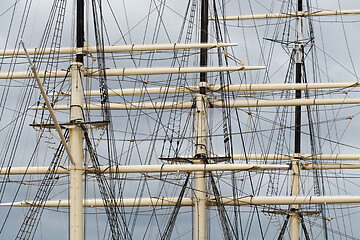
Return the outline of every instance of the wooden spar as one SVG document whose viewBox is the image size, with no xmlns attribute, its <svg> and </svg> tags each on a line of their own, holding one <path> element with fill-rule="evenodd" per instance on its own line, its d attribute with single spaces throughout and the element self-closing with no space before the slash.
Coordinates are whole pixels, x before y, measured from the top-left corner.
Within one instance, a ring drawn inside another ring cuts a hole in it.
<svg viewBox="0 0 360 240">
<path fill-rule="evenodd" d="M 170 44 L 148 44 L 144 45 L 140 44 L 124 45 L 108 46 L 104 46 L 104 53 L 117 53 L 139 51 L 154 51 L 171 50 L 192 49 L 211 48 L 218 47 L 222 47 L 237 46 L 237 43 L 187 43 L 189 44 L 181 43 L 172 43 Z M 77 53 L 86 54 L 90 54 L 97 53 L 96 46 L 86 46 L 82 47 L 69 47 L 51 48 L 47 48 L 43 49 L 35 48 L 28 49 L 29 55 L 46 54 L 50 54 L 55 52 L 57 54 L 79 54 Z M 5 50 L 0 50 L 0 56 L 16 56 L 25 55 L 24 51 L 20 49 L 7 49 Z"/>
<path fill-rule="evenodd" d="M 196 73 L 209 72 L 237 71 L 243 71 L 258 70 L 266 68 L 262 66 L 214 66 L 212 67 L 163 67 L 141 68 L 131 68 L 109 69 L 104 69 L 106 76 L 122 76 L 145 75 L 150 75 L 173 74 Z M 31 73 L 23 71 L 24 72 L 0 72 L 0 79 L 26 79 L 34 76 Z M 41 78 L 45 77 L 50 78 L 63 78 L 67 76 L 72 76 L 65 70 L 59 70 L 50 72 L 44 71 L 38 71 L 38 76 Z M 102 74 L 99 69 L 84 69 L 84 77 L 99 76 Z"/>
<path fill-rule="evenodd" d="M 349 203 L 360 204 L 360 196 L 345 196 L 341 195 L 337 196 L 317 196 L 311 195 L 303 196 L 238 196 L 235 200 L 231 197 L 221 197 L 220 200 L 223 206 L 233 206 L 234 204 L 242 206 L 251 205 L 261 205 L 265 206 L 272 205 L 310 204 L 336 204 Z M 139 207 L 162 206 L 175 206 L 177 202 L 177 197 L 154 197 L 152 198 L 124 198 L 116 201 L 123 207 Z M 41 203 L 41 206 L 48 207 L 68 207 L 70 202 L 66 199 L 61 200 L 49 200 L 44 203 Z M 103 207 L 105 202 L 101 199 L 86 199 L 83 201 L 84 207 Z M 29 200 L 25 201 L 10 203 L 1 203 L 0 206 L 27 207 L 33 205 L 33 201 Z M 195 198 L 184 197 L 181 203 L 181 206 L 194 206 Z M 216 203 L 214 199 L 209 198 L 207 201 L 207 206 L 216 206 Z"/>
<path fill-rule="evenodd" d="M 302 11 L 286 13 L 274 13 L 262 14 L 240 15 L 230 16 L 220 17 L 217 19 L 222 20 L 243 20 L 264 19 L 269 19 L 286 18 L 307 17 L 313 17 L 328 16 L 345 15 L 349 15 L 360 14 L 360 9 L 352 9 L 348 10 L 344 10 L 324 11 L 312 11 L 310 12 L 306 11 Z M 215 20 L 214 18 L 210 18 L 209 20 Z"/>
<path fill-rule="evenodd" d="M 256 164 L 250 163 L 248 164 L 214 164 L 178 165 L 166 165 L 168 164 L 160 165 L 128 165 L 124 166 L 120 165 L 114 166 L 99 166 L 99 170 L 103 173 L 150 173 L 173 172 L 182 172 L 205 171 L 266 171 L 279 170 L 286 171 L 290 170 L 290 164 Z M 335 163 L 321 163 L 315 164 L 301 163 L 299 167 L 303 170 L 326 169 L 360 169 L 360 161 L 355 162 Z M 48 167 L 44 166 L 40 166 L 38 167 L 22 167 L 0 168 L 0 175 L 21 175 L 26 174 L 30 175 L 41 174 L 46 174 Z M 56 170 L 53 174 L 69 174 L 70 169 L 62 167 Z M 82 168 L 82 173 L 91 174 L 98 173 L 93 167 Z"/>
<path fill-rule="evenodd" d="M 348 98 L 334 99 L 316 99 L 298 99 L 276 100 L 235 100 L 229 101 L 228 108 L 236 108 L 259 107 L 264 107 L 287 106 L 299 106 L 322 105 L 335 105 L 356 104 L 360 104 L 360 99 L 355 98 L 353 99 Z M 109 103 L 108 109 L 113 110 L 129 110 L 164 109 L 188 109 L 193 108 L 193 101 L 185 101 L 183 102 L 150 102 L 118 103 Z M 100 103 L 96 104 L 87 104 L 83 109 L 90 110 L 101 110 L 101 104 Z M 56 105 L 52 108 L 55 110 L 65 110 L 69 109 L 70 105 Z M 221 101 L 213 101 L 212 104 L 212 108 L 222 108 L 224 107 Z M 33 110 L 42 109 L 47 109 L 43 106 L 35 106 L 30 108 Z"/>
<path fill-rule="evenodd" d="M 37 83 L 41 93 L 44 99 L 45 103 L 54 123 L 54 125 L 58 133 L 62 143 L 68 155 L 69 160 L 71 163 L 75 163 L 72 156 L 71 151 L 62 132 L 62 131 L 57 119 L 50 102 L 46 94 L 46 92 L 39 77 L 35 67 L 30 57 L 27 53 L 27 50 L 23 41 L 21 41 L 24 51 L 28 60 L 35 79 Z"/>
<path fill-rule="evenodd" d="M 207 89 L 208 92 L 219 92 L 224 91 L 228 92 L 255 91 L 273 91 L 296 90 L 325 89 L 338 88 L 351 88 L 360 87 L 360 82 L 348 82 L 346 83 L 298 83 L 270 84 L 234 84 L 225 86 L 216 85 L 212 85 L 208 84 Z M 185 86 L 155 87 L 132 88 L 116 89 L 109 89 L 108 96 L 120 96 L 148 94 L 166 94 L 199 93 L 199 87 L 193 85 L 191 86 Z M 101 96 L 101 92 L 98 90 L 93 90 L 89 91 L 84 91 L 85 96 Z M 68 96 L 72 94 L 69 92 L 59 92 L 58 95 L 61 96 Z"/>
</svg>

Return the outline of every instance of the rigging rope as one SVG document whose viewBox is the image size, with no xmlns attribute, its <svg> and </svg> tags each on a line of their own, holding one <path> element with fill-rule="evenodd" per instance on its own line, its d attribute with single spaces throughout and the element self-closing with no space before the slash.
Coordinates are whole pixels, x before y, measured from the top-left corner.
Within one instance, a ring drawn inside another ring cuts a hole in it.
<svg viewBox="0 0 360 240">
<path fill-rule="evenodd" d="M 32 202 L 26 214 L 23 222 L 18 233 L 17 234 L 16 239 L 26 240 L 35 238 L 34 237 L 41 218 L 44 208 L 51 192 L 57 183 L 60 175 L 56 173 L 61 164 L 61 160 L 65 151 L 64 144 L 60 143 L 55 152 L 53 158 L 47 171 L 43 178 Z M 66 130 L 64 136 L 67 141 L 69 138 L 69 132 L 70 131 Z"/>
</svg>

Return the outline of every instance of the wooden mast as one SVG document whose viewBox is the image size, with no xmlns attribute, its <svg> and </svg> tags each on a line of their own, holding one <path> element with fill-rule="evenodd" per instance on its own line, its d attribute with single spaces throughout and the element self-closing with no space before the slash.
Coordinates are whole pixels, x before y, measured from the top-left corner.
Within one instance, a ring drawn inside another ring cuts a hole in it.
<svg viewBox="0 0 360 240">
<path fill-rule="evenodd" d="M 295 54 L 295 72 L 295 83 L 300 84 L 302 81 L 303 51 L 302 40 L 302 17 L 298 16 L 296 19 L 296 31 Z M 290 240 L 299 240 L 300 238 L 299 232 L 300 228 L 300 206 L 297 204 L 292 204 L 290 207 Z M 291 162 L 292 167 L 291 186 L 291 196 L 300 196 L 300 162 L 299 158 L 293 158 Z M 298 155 L 301 151 L 301 106 L 295 106 L 295 136 L 294 153 Z M 302 0 L 298 0 L 298 4 L 297 8 L 298 12 L 303 11 Z M 295 99 L 301 99 L 301 90 L 295 90 Z"/>
<path fill-rule="evenodd" d="M 75 163 L 71 163 L 70 170 L 70 240 L 80 240 L 84 238 L 83 225 L 83 182 L 82 178 L 83 172 L 83 132 L 80 123 L 83 122 L 83 79 L 84 75 L 83 56 L 83 52 L 76 55 L 75 62 L 71 63 L 71 87 L 70 122 L 73 124 L 69 127 L 70 145 L 71 153 Z M 77 0 L 76 11 L 76 47 L 80 48 L 84 47 L 84 0 Z"/>
<path fill-rule="evenodd" d="M 207 90 L 207 72 L 200 72 L 199 93 L 195 98 L 196 109 L 195 132 L 196 136 L 195 149 L 195 157 L 194 164 L 206 164 L 207 150 L 207 100 L 206 92 Z M 206 176 L 206 171 L 194 171 L 194 182 L 195 188 L 194 192 L 196 201 L 195 206 L 195 240 L 206 240 L 206 219 L 207 199 Z M 201 24 L 200 43 L 208 43 L 208 0 L 201 0 Z M 207 65 L 208 52 L 207 48 L 200 49 L 200 67 L 206 67 Z"/>
</svg>

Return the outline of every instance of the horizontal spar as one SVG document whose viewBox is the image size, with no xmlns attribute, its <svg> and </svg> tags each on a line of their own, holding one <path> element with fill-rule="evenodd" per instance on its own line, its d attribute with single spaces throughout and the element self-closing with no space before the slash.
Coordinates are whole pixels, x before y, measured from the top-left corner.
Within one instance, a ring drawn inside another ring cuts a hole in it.
<svg viewBox="0 0 360 240">
<path fill-rule="evenodd" d="M 263 99 L 257 100 L 238 100 L 230 101 L 229 107 L 265 107 L 286 106 L 299 106 L 322 105 L 327 105 L 356 104 L 360 104 L 360 99 L 352 99 L 348 98 L 344 99 L 320 99 L 314 98 L 316 99 L 288 99 L 266 100 L 261 100 Z M 221 108 L 223 107 L 223 103 L 219 101 L 213 103 L 214 107 L 217 108 Z"/>
<path fill-rule="evenodd" d="M 113 110 L 131 110 L 162 109 L 191 109 L 193 106 L 193 101 L 185 101 L 183 102 L 177 102 L 179 103 L 173 102 L 153 102 L 131 103 L 109 103 L 107 106 L 108 109 Z M 86 110 L 101 110 L 103 105 L 99 104 L 88 104 L 84 106 L 85 111 Z M 66 105 L 56 105 L 52 108 L 55 110 L 66 110 L 70 109 L 70 105 L 68 104 Z M 30 108 L 33 110 L 46 109 L 46 107 L 44 106 L 35 106 Z"/>
<path fill-rule="evenodd" d="M 121 76 L 142 75 L 147 75 L 170 74 L 177 74 L 192 73 L 213 72 L 236 71 L 241 71 L 256 70 L 265 69 L 265 67 L 259 66 L 218 66 L 214 67 L 166 67 L 160 68 L 162 67 L 144 68 L 134 68 L 112 69 L 106 69 L 106 76 Z M 87 74 L 90 76 L 100 76 L 101 72 L 98 70 L 89 70 Z"/>
<path fill-rule="evenodd" d="M 182 172 L 205 171 L 256 171 L 279 170 L 285 171 L 290 170 L 290 164 L 253 164 L 190 164 L 186 165 L 184 164 L 166 165 L 168 164 L 160 165 L 128 165 L 120 166 L 122 165 L 114 166 L 101 166 L 97 169 L 90 167 L 84 168 L 83 172 L 89 174 L 101 172 L 102 173 L 150 173 L 173 172 Z M 351 163 L 321 163 L 315 164 L 301 163 L 301 169 L 305 170 L 322 169 L 360 169 L 360 162 L 353 162 Z M 48 167 L 43 166 L 39 167 L 22 167 L 0 168 L 0 175 L 19 175 L 28 174 L 26 175 L 44 174 L 48 172 Z M 56 174 L 69 174 L 69 169 L 62 167 L 53 172 Z"/>
<path fill-rule="evenodd" d="M 220 200 L 223 206 L 231 206 L 238 205 L 242 206 L 251 205 L 288 205 L 297 204 L 301 205 L 310 204 L 331 204 L 354 203 L 360 203 L 360 196 L 244 196 L 235 198 L 229 197 L 221 197 Z M 118 206 L 125 207 L 138 207 L 175 206 L 178 198 L 174 197 L 153 197 L 151 198 L 125 198 L 120 200 L 116 200 Z M 69 201 L 65 199 L 63 200 L 51 200 L 44 202 L 39 202 L 25 201 L 10 203 L 2 203 L 1 206 L 27 207 L 37 205 L 37 206 L 41 205 L 45 207 L 69 207 Z M 85 207 L 103 207 L 104 203 L 102 199 L 87 199 L 83 201 Z M 189 197 L 184 197 L 179 205 L 184 206 L 194 206 L 196 199 Z M 208 199 L 207 204 L 209 206 L 216 206 L 216 199 Z"/>
<path fill-rule="evenodd" d="M 272 100 L 232 100 L 226 107 L 222 101 L 213 101 L 211 107 L 214 108 L 226 108 L 224 107 L 232 108 L 239 107 L 237 108 L 245 107 L 243 108 L 252 107 L 265 107 L 288 106 L 299 106 L 322 105 L 331 105 L 354 104 L 360 104 L 360 99 L 353 99 L 348 98 L 344 99 L 294 99 Z M 114 103 L 109 103 L 108 109 L 113 110 L 138 110 L 161 109 L 189 109 L 193 108 L 193 101 L 184 101 L 182 102 L 156 102 Z M 101 110 L 103 105 L 99 104 L 88 104 L 84 106 L 84 109 L 89 110 Z M 66 110 L 70 109 L 70 105 L 56 105 L 52 108 L 55 110 Z M 30 109 L 37 110 L 46 109 L 46 106 L 35 106 Z"/>
<path fill-rule="evenodd" d="M 317 170 L 323 169 L 321 170 L 329 169 L 327 170 L 334 169 L 360 169 L 360 162 L 358 163 L 349 163 L 333 164 L 327 163 L 329 164 L 301 164 L 301 169 L 304 170 L 312 170 L 319 169 Z"/>
<path fill-rule="evenodd" d="M 191 43 L 187 44 L 183 43 L 171 43 L 167 44 L 148 44 L 144 45 L 142 44 L 122 45 L 108 46 L 104 46 L 103 51 L 106 53 L 110 53 L 138 51 L 149 51 L 172 50 L 189 49 L 222 47 L 237 46 L 237 43 Z M 97 53 L 97 49 L 96 46 L 86 46 L 83 48 L 68 47 L 52 48 L 48 48 L 42 49 L 36 48 L 28 49 L 28 53 L 31 55 L 42 54 L 88 54 Z M 3 50 L 3 48 L 0 52 L 0 56 L 8 56 L 25 55 L 25 51 L 22 49 L 9 49 Z"/>
<path fill-rule="evenodd" d="M 180 172 L 203 171 L 238 171 L 257 170 L 261 171 L 266 170 L 289 170 L 289 165 L 265 164 L 217 164 L 175 165 L 132 165 L 105 166 L 99 166 L 99 171 L 103 173 L 149 173 L 172 172 Z M 44 174 L 48 171 L 48 167 L 12 167 L 10 168 L 4 168 L 0 169 L 0 175 L 4 175 L 9 174 L 9 175 L 24 174 Z M 57 174 L 68 174 L 69 170 L 65 168 L 59 168 L 54 172 Z M 88 173 L 92 173 L 99 172 L 94 168 L 90 167 L 83 170 Z"/>
<path fill-rule="evenodd" d="M 315 160 L 319 161 L 323 160 L 326 161 L 330 160 L 335 161 L 335 160 L 340 161 L 349 161 L 347 160 L 355 161 L 360 160 L 360 154 L 319 154 L 297 153 L 292 154 L 237 154 L 233 154 L 232 157 L 233 161 L 258 160 L 280 160 L 289 161 L 293 159 L 307 160 L 308 161 Z M 169 161 L 176 160 L 185 160 L 192 159 L 194 156 L 179 156 L 171 158 L 161 158 Z M 220 159 L 224 158 L 231 159 L 229 156 L 223 155 L 213 155 L 208 158 L 213 159 Z"/>
<path fill-rule="evenodd" d="M 343 88 L 360 87 L 360 82 L 354 82 L 352 83 L 311 83 L 277 84 L 238 84 L 222 86 L 218 85 L 208 85 L 206 89 L 210 92 L 218 92 L 227 91 L 231 92 L 252 91 L 273 91 L 296 90 L 325 89 L 334 88 Z M 185 86 L 155 87 L 132 88 L 116 89 L 108 89 L 108 95 L 113 96 L 139 95 L 144 94 L 166 94 L 189 93 L 195 93 L 199 92 L 199 86 Z M 83 93 L 87 96 L 101 96 L 100 90 L 93 90 L 91 91 L 86 91 Z M 69 92 L 62 92 L 58 94 L 62 96 L 68 96 L 72 94 Z"/>
<path fill-rule="evenodd" d="M 332 10 L 324 11 L 312 11 L 310 12 L 306 11 L 302 11 L 286 13 L 276 13 L 260 14 L 240 15 L 221 17 L 217 18 L 220 20 L 243 20 L 262 19 L 285 18 L 306 17 L 315 17 L 326 16 L 343 15 L 347 15 L 360 14 L 360 9 L 352 9 L 348 10 L 336 10 L 330 11 Z M 215 20 L 215 18 L 210 18 L 210 20 Z"/>
<path fill-rule="evenodd" d="M 106 76 L 122 76 L 145 75 L 150 75 L 173 74 L 198 73 L 207 72 L 213 72 L 236 71 L 243 71 L 258 70 L 266 68 L 262 66 L 215 66 L 213 67 L 162 67 L 140 68 L 131 68 L 109 69 L 104 69 Z M 30 77 L 34 77 L 33 73 L 25 72 L 0 72 L 0 79 L 25 79 Z M 63 78 L 67 75 L 70 76 L 72 75 L 65 70 L 60 70 L 56 71 L 49 72 L 45 71 L 38 71 L 38 76 L 41 78 L 47 77 L 50 78 Z M 88 77 L 99 76 L 103 74 L 100 69 L 86 69 L 83 74 Z"/>
<path fill-rule="evenodd" d="M 306 204 L 329 204 L 352 203 L 360 203 L 360 196 L 247 196 L 243 197 L 240 197 L 236 199 L 238 205 L 288 205 L 297 204 L 301 205 Z M 234 205 L 234 199 L 229 197 L 227 198 L 222 198 L 223 205 Z"/>
<path fill-rule="evenodd" d="M 208 89 L 213 92 L 228 91 L 232 92 L 249 91 L 273 91 L 296 90 L 303 90 L 320 89 L 343 88 L 360 87 L 360 82 L 346 82 L 344 83 L 293 83 L 271 84 L 247 84 L 229 85 L 223 86 L 217 85 L 209 86 Z"/>
<path fill-rule="evenodd" d="M 116 200 L 117 204 L 122 207 L 147 206 L 145 207 L 154 206 L 175 206 L 177 202 L 177 198 L 171 198 L 165 197 L 163 198 L 129 198 L 120 200 Z M 34 206 L 39 206 L 40 204 L 45 207 L 69 207 L 69 200 L 64 199 L 62 200 L 49 200 L 44 203 L 40 202 L 25 201 L 10 203 L 4 203 L 0 204 L 0 207 L 3 206 L 25 207 Z M 102 199 L 86 199 L 82 202 L 84 207 L 103 207 L 104 203 Z M 194 202 L 190 197 L 184 197 L 181 203 L 182 206 L 192 206 Z M 110 201 L 109 206 L 113 205 L 113 201 Z"/>
</svg>

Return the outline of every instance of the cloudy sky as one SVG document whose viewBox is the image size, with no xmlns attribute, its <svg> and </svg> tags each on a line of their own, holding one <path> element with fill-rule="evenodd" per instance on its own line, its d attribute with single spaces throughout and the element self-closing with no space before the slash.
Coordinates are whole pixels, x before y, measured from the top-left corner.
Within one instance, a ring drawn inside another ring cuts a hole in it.
<svg viewBox="0 0 360 240">
<path fill-rule="evenodd" d="M 103 1 L 107 34 L 105 42 L 111 45 L 122 44 L 161 43 L 177 42 L 187 2 L 181 1 L 167 0 L 163 8 L 158 1 L 142 0 L 120 1 L 110 0 Z M 344 16 L 342 17 L 330 17 L 314 19 L 315 48 L 318 55 L 317 61 L 320 71 L 317 77 L 332 82 L 358 82 L 360 59 L 356 57 L 360 54 L 359 42 L 360 36 L 360 16 Z M 18 39 L 23 39 L 28 48 L 39 47 L 52 4 L 50 0 L 32 0 L 30 11 L 24 11 L 29 0 L 2 0 L 0 11 L 0 49 L 6 49 L 18 48 Z M 229 34 L 226 39 L 239 45 L 230 50 L 236 58 L 240 59 L 247 65 L 265 65 L 270 64 L 265 60 L 271 45 L 263 38 L 272 38 L 274 29 L 270 26 L 277 22 L 261 20 L 255 23 L 251 21 L 244 23 L 236 21 L 227 23 Z M 51 211 L 45 211 L 36 239 L 49 239 L 50 233 L 53 239 L 67 239 L 67 215 Z M 227 15 L 278 12 L 283 1 L 265 1 L 240 0 L 226 2 L 225 8 Z M 1 106 L 3 113 L 1 119 L 0 143 L 5 146 L 5 138 L 12 134 L 7 126 L 13 121 L 14 112 L 17 108 L 19 90 L 11 90 L 5 106 L 2 98 Z M 278 44 L 274 47 L 276 55 L 271 58 L 272 65 L 267 74 L 272 77 L 271 82 L 280 83 L 284 82 L 288 58 L 285 50 L 292 47 Z M 13 165 L 21 166 L 25 165 L 34 143 L 36 132 L 27 126 L 33 119 L 33 113 L 29 113 L 23 132 L 20 150 Z M 359 9 L 359 0 L 312 0 L 313 10 Z M 345 123 L 332 131 L 338 130 L 341 142 L 358 148 L 357 133 L 360 129 L 355 119 L 351 124 Z M 73 2 L 69 1 L 67 5 L 62 42 L 62 46 L 72 46 L 74 42 L 74 25 Z M 9 221 L 4 230 L 0 235 L 0 239 L 12 239 L 25 210 L 17 209 L 10 214 Z M 248 73 L 247 78 L 239 78 L 234 81 L 253 81 L 258 84 L 264 82 L 264 72 L 258 73 Z M 86 30 L 86 44 L 95 45 L 94 39 L 91 16 Z M 88 239 L 98 239 L 95 220 L 90 221 L 87 229 Z M 176 231 L 182 232 L 182 226 L 186 229 L 190 229 L 191 224 L 188 217 L 180 217 L 182 224 Z M 355 108 L 340 112 L 344 118 L 351 115 L 356 116 L 360 111 Z M 14 194 L 16 187 L 8 188 L 5 198 L 8 202 Z M 66 190 L 60 188 L 52 197 L 57 199 L 66 195 Z M 121 62 L 119 67 L 134 67 L 134 63 L 126 59 Z M 343 147 L 341 153 L 354 153 L 354 147 Z M 138 221 L 140 231 L 146 228 L 147 222 L 142 219 Z M 22 58 L 17 69 L 22 70 L 27 67 L 26 61 Z M 169 66 L 171 60 L 159 61 L 152 64 Z M 189 239 L 189 234 L 187 230 L 184 236 L 178 233 L 179 239 Z M 38 98 L 37 93 L 32 96 L 31 104 L 35 104 Z M 356 98 L 356 90 L 347 95 L 351 98 Z M 215 41 L 212 24 L 210 41 Z M 67 58 L 61 67 L 65 68 L 71 59 Z M 4 63 L 1 71 L 8 70 L 9 65 Z M 145 60 L 137 63 L 144 67 L 148 65 Z M 8 209 L 0 209 L 2 216 L 6 215 Z M 22 82 L 14 81 L 13 86 L 22 86 Z M 28 193 L 24 193 L 15 200 L 20 201 Z M 98 221 L 105 226 L 103 214 Z M 51 156 L 51 152 L 41 149 L 47 156 Z M 19 27 L 23 21 L 27 22 L 25 28 Z M 194 58 L 190 64 L 196 65 L 198 59 Z M 47 161 L 39 157 L 39 165 Z M 217 60 L 209 60 L 210 64 L 216 65 Z M 303 151 L 310 152 L 310 146 L 306 146 Z M 2 97 L 6 89 L 3 83 Z M 149 235 L 149 239 L 155 239 L 154 235 Z M 62 118 L 66 119 L 67 115 L 63 113 Z M 139 131 L 143 130 L 146 126 L 141 126 Z M 197 41 L 198 34 L 192 40 Z M 86 13 L 91 15 L 91 8 Z M 104 233 L 100 231 L 100 239 Z M 1 223 L 6 217 L 1 217 Z M 35 186 L 28 189 L 33 190 Z"/>
</svg>

